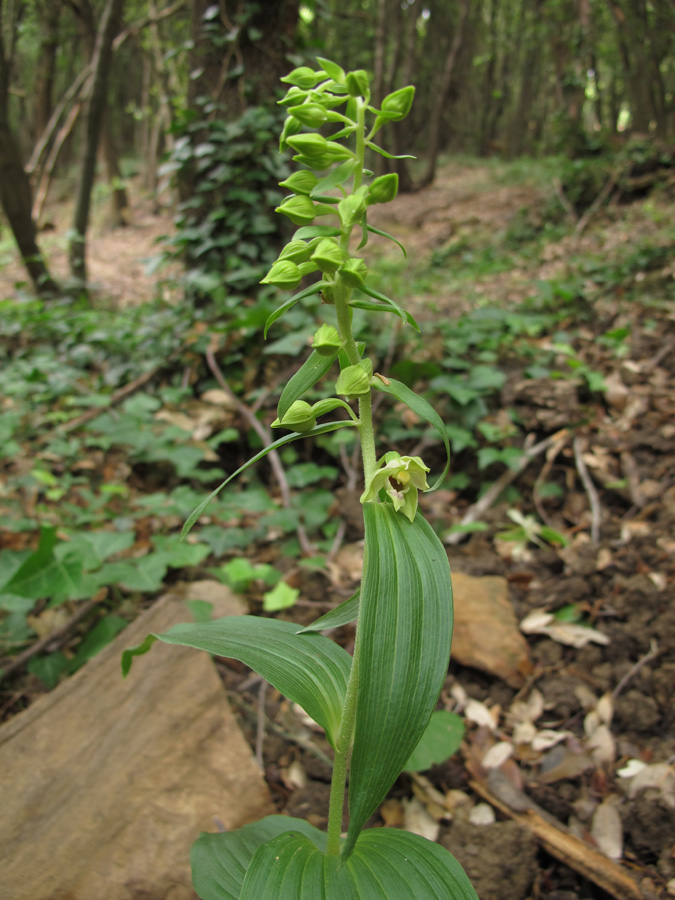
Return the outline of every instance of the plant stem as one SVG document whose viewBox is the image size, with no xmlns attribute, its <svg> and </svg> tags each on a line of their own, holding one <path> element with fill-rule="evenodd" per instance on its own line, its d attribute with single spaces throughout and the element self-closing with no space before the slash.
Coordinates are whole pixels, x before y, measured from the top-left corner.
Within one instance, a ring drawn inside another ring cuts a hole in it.
<svg viewBox="0 0 675 900">
<path fill-rule="evenodd" d="M 340 728 L 336 743 L 329 804 L 329 815 L 327 839 L 327 855 L 339 856 L 340 848 L 340 838 L 342 827 L 342 816 L 348 763 L 354 726 L 355 715 L 358 690 L 358 653 L 355 647 Z"/>
<path fill-rule="evenodd" d="M 338 856 L 340 851 L 340 840 L 347 772 L 355 721 L 359 674 L 359 643 L 357 626 L 357 636 L 342 716 L 339 734 L 336 743 L 334 764 L 331 785 L 327 839 L 327 855 Z M 372 391 L 359 397 L 359 430 L 365 483 L 367 484 L 374 473 L 376 464 L 376 454 L 372 413 Z M 349 303 L 352 290 L 338 283 L 335 293 L 335 303 L 338 327 L 350 365 L 356 365 L 361 359 L 352 331 L 352 313 Z M 353 191 L 357 190 L 362 184 L 365 152 L 365 103 L 359 98 L 357 104 L 356 154 L 357 162 L 353 180 Z M 348 251 L 352 227 L 343 229 L 340 244 L 344 251 Z"/>
</svg>

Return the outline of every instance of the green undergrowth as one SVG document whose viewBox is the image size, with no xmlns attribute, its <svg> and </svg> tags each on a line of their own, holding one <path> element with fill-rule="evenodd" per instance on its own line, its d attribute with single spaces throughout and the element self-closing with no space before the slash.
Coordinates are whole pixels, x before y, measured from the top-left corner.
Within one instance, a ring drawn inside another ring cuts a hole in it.
<svg viewBox="0 0 675 900">
<path fill-rule="evenodd" d="M 299 595 L 287 576 L 299 547 L 298 528 L 302 525 L 315 552 L 301 564 L 315 571 L 324 566 L 340 523 L 335 490 L 346 483 L 345 461 L 353 451 L 351 428 L 318 437 L 312 452 L 301 442 L 280 451 L 292 497 L 285 507 L 266 461 L 261 463 L 211 503 L 185 543 L 179 541 L 181 525 L 210 489 L 262 447 L 258 437 L 219 394 L 222 387 L 204 360 L 210 346 L 230 387 L 269 427 L 293 357 L 309 355 L 304 339 L 319 301 L 293 307 L 262 345 L 255 332 L 281 298 L 272 291 L 254 306 L 244 298 L 229 294 L 197 309 L 156 303 L 122 311 L 100 304 L 94 308 L 72 301 L 3 300 L 0 304 L 0 508 L 3 524 L 0 564 L 0 670 L 93 597 L 100 599 L 61 648 L 34 655 L 28 670 L 51 689 L 118 634 L 142 604 L 176 580 L 214 577 L 246 595 L 253 609 L 272 612 L 293 604 Z M 507 468 L 519 465 L 526 430 L 514 409 L 501 402 L 508 378 L 570 381 L 577 385 L 582 418 L 586 403 L 602 401 L 604 367 L 580 335 L 590 329 L 607 359 L 625 355 L 631 342 L 631 327 L 604 327 L 595 306 L 610 294 L 627 310 L 639 302 L 641 328 L 650 329 L 651 312 L 675 300 L 670 283 L 654 278 L 673 252 L 667 222 L 658 223 L 659 241 L 649 234 L 615 255 L 580 257 L 571 278 L 537 283 L 520 305 L 475 304 L 454 318 L 443 311 L 441 285 L 468 279 L 467 273 L 508 265 L 508 235 L 491 251 L 467 241 L 462 248 L 440 251 L 413 266 L 412 282 L 404 283 L 396 268 L 380 263 L 380 289 L 402 301 L 410 291 L 437 295 L 439 311 L 428 300 L 422 337 L 392 316 L 380 317 L 373 334 L 356 310 L 354 324 L 357 339 L 367 339 L 374 350 L 375 370 L 404 382 L 429 400 L 447 424 L 454 462 L 445 485 L 465 504 L 473 501 Z M 443 447 L 425 423 L 384 403 L 378 427 L 398 452 L 443 456 Z M 540 233 L 519 243 L 521 248 L 544 239 Z M 518 507 L 522 502 L 513 488 L 507 500 Z M 439 520 L 434 526 L 444 534 L 449 523 Z M 302 504 L 293 497 L 302 488 Z"/>
</svg>

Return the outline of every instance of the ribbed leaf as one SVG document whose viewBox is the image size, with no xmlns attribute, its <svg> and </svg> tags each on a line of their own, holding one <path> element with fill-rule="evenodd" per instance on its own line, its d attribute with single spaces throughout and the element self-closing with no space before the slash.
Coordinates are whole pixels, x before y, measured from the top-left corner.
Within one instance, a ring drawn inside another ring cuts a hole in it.
<svg viewBox="0 0 675 900">
<path fill-rule="evenodd" d="M 344 854 L 349 854 L 363 825 L 380 804 L 421 738 L 436 704 L 448 668 L 453 622 L 450 570 L 444 546 L 421 514 L 411 523 L 388 504 L 364 503 L 365 547 L 358 634 L 360 661 L 359 682 L 349 788 L 350 823 Z"/>
<path fill-rule="evenodd" d="M 165 633 L 148 635 L 143 643 L 124 652 L 122 662 L 123 672 L 128 672 L 133 657 L 147 652 L 157 639 L 166 643 L 187 646 L 207 651 L 216 655 L 239 660 L 262 676 L 290 700 L 297 703 L 325 730 L 329 741 L 334 744 L 340 724 L 347 682 L 351 666 L 351 657 L 345 650 L 328 638 L 318 634 L 297 635 L 297 625 L 279 620 L 247 616 L 231 616 L 209 622 L 178 624 Z"/>
<path fill-rule="evenodd" d="M 279 898 L 283 900 L 412 900 L 479 900 L 464 872 L 453 856 L 441 847 L 417 835 L 392 829 L 373 829 L 362 833 L 351 857 L 343 864 L 335 857 L 325 856 L 308 835 L 287 832 L 262 845 L 254 854 L 245 877 L 239 900 L 260 900 L 264 898 Z"/>
<path fill-rule="evenodd" d="M 304 820 L 285 816 L 268 816 L 259 821 L 231 832 L 212 834 L 202 833 L 192 847 L 191 856 L 193 885 L 201 900 L 239 900 L 243 881 L 252 856 L 261 845 L 289 831 L 308 836 L 320 850 L 325 850 L 326 835 Z"/>
<path fill-rule="evenodd" d="M 391 379 L 384 381 L 377 379 L 373 383 L 377 389 L 393 396 L 407 405 L 410 409 L 427 422 L 437 431 L 443 442 L 446 452 L 446 464 L 443 471 L 435 483 L 431 486 L 432 490 L 440 486 L 448 471 L 450 463 L 450 451 L 449 440 L 445 425 L 437 411 L 423 398 L 418 395 L 407 386 L 401 382 Z"/>
<path fill-rule="evenodd" d="M 325 356 L 314 350 L 298 371 L 296 371 L 286 385 L 278 402 L 277 415 L 281 420 L 294 401 L 300 398 L 310 388 L 320 380 L 323 376 L 327 374 L 338 354 L 338 348 L 333 355 Z"/>
<path fill-rule="evenodd" d="M 299 634 L 314 631 L 321 631 L 345 625 L 355 621 L 358 617 L 360 593 L 358 590 L 354 595 L 342 603 L 337 607 L 324 615 L 311 624 L 298 631 Z"/>
<path fill-rule="evenodd" d="M 181 540 L 184 539 L 212 500 L 217 496 L 228 483 L 268 454 L 271 451 L 279 448 L 293 441 L 334 431 L 346 426 L 356 426 L 356 422 L 348 420 L 340 420 L 319 425 L 307 432 L 293 432 L 280 438 L 257 453 L 226 479 L 191 512 L 183 526 L 181 533 Z"/>
<path fill-rule="evenodd" d="M 317 281 L 311 285 L 292 296 L 273 312 L 269 316 L 265 324 L 264 331 L 264 337 L 267 338 L 267 333 L 272 324 L 287 312 L 296 303 L 303 299 L 306 299 L 319 293 L 321 289 L 321 281 Z"/>
</svg>

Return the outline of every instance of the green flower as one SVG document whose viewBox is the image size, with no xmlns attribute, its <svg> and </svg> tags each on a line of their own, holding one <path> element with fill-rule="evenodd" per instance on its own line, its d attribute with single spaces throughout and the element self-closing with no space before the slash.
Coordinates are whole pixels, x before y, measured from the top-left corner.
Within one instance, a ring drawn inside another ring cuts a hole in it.
<svg viewBox="0 0 675 900">
<path fill-rule="evenodd" d="M 381 491 L 385 490 L 387 496 L 391 501 L 396 511 L 401 512 L 412 522 L 415 518 L 418 502 L 418 490 L 429 490 L 426 474 L 429 470 L 420 457 L 401 456 L 393 451 L 386 454 L 379 462 L 376 470 L 360 499 L 362 503 L 376 500 Z"/>
<path fill-rule="evenodd" d="M 323 356 L 334 356 L 339 351 L 343 344 L 337 329 L 327 324 L 322 324 L 313 337 L 313 349 Z"/>
</svg>

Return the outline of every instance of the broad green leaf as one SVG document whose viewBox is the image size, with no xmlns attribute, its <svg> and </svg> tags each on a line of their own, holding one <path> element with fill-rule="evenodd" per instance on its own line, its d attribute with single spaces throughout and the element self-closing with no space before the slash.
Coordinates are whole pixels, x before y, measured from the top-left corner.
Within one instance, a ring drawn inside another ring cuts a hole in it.
<svg viewBox="0 0 675 900">
<path fill-rule="evenodd" d="M 268 612 L 274 612 L 291 607 L 295 604 L 300 595 L 300 591 L 287 584 L 285 581 L 279 581 L 271 590 L 263 594 L 263 609 Z"/>
<path fill-rule="evenodd" d="M 394 379 L 386 379 L 386 382 L 376 378 L 372 384 L 379 390 L 389 394 L 404 403 L 416 414 L 431 425 L 438 433 L 442 440 L 446 453 L 446 464 L 442 473 L 430 489 L 437 489 L 443 481 L 448 471 L 450 463 L 450 447 L 445 425 L 437 411 L 423 398 L 417 394 L 404 384 Z"/>
<path fill-rule="evenodd" d="M 334 609 L 322 616 L 314 622 L 298 631 L 299 634 L 308 632 L 325 630 L 339 627 L 350 623 L 354 621 L 358 618 L 360 592 L 357 592 Z"/>
<path fill-rule="evenodd" d="M 91 571 L 101 566 L 104 560 L 132 546 L 135 541 L 135 533 L 131 531 L 126 532 L 104 531 L 94 531 L 84 532 L 73 533 L 69 541 L 57 545 L 55 549 L 55 555 L 61 559 L 68 554 L 69 550 L 77 548 L 83 560 L 84 568 Z"/>
<path fill-rule="evenodd" d="M 207 623 L 189 623 L 176 625 L 166 633 L 148 635 L 142 644 L 124 651 L 122 658 L 122 669 L 124 674 L 128 673 L 134 656 L 146 653 L 157 639 L 167 643 L 193 647 L 220 656 L 239 660 L 262 676 L 290 700 L 299 704 L 325 730 L 330 743 L 334 742 L 339 728 L 346 687 L 351 665 L 351 657 L 345 650 L 326 637 L 317 634 L 297 635 L 297 625 L 279 620 L 247 616 L 230 616 Z"/>
<path fill-rule="evenodd" d="M 455 753 L 459 747 L 464 736 L 465 726 L 461 717 L 455 713 L 445 710 L 436 710 L 432 715 L 428 725 L 418 744 L 405 767 L 405 771 L 412 772 L 418 772 L 428 770 L 434 765 L 443 762 Z"/>
<path fill-rule="evenodd" d="M 399 241 L 392 235 L 385 231 L 379 229 L 367 223 L 366 227 L 368 232 L 372 233 L 390 240 L 396 244 L 401 250 L 405 258 L 407 258 L 407 253 L 405 248 L 403 244 Z"/>
<path fill-rule="evenodd" d="M 301 398 L 303 394 L 329 372 L 338 354 L 338 350 L 333 354 L 326 356 L 314 351 L 310 355 L 300 368 L 290 379 L 284 388 L 278 403 L 277 414 L 281 420 L 295 400 Z"/>
<path fill-rule="evenodd" d="M 106 646 L 111 643 L 114 639 L 128 624 L 127 620 L 115 615 L 108 615 L 101 619 L 85 637 L 79 646 L 75 656 L 70 663 L 71 671 L 74 671 L 87 661 L 95 656 Z"/>
<path fill-rule="evenodd" d="M 29 661 L 27 668 L 29 672 L 37 677 L 46 686 L 48 690 L 52 690 L 57 686 L 62 675 L 66 675 L 71 671 L 70 662 L 60 650 L 42 657 L 35 657 Z"/>
<path fill-rule="evenodd" d="M 364 504 L 365 545 L 358 632 L 359 680 L 349 790 L 350 822 L 345 852 L 348 857 L 362 827 L 385 797 L 392 784 L 407 762 L 427 726 L 447 674 L 453 626 L 452 592 L 450 570 L 445 550 L 436 534 L 419 512 L 412 523 L 387 504 L 369 502 Z"/>
<path fill-rule="evenodd" d="M 325 850 L 327 835 L 302 819 L 276 815 L 266 817 L 256 822 L 231 832 L 212 834 L 202 833 L 192 847 L 191 858 L 193 886 L 201 900 L 239 900 L 242 885 L 250 860 L 259 846 L 289 831 L 308 836 L 321 851 Z"/>
<path fill-rule="evenodd" d="M 402 319 L 410 324 L 415 330 L 420 331 L 419 327 L 412 315 L 404 310 L 390 298 L 367 285 L 362 285 L 359 290 L 374 299 L 390 307 Z"/>
<path fill-rule="evenodd" d="M 259 847 L 253 855 L 244 878 L 239 900 L 260 900 L 264 898 L 280 898 L 286 900 L 368 900 L 479 900 L 461 866 L 448 851 L 418 835 L 394 829 L 378 828 L 362 833 L 351 856 L 346 862 L 325 854 L 316 846 L 312 835 L 287 831 Z"/>
<path fill-rule="evenodd" d="M 272 324 L 282 316 L 294 305 L 301 300 L 311 297 L 319 293 L 321 289 L 321 281 L 314 283 L 306 288 L 295 294 L 274 311 L 270 315 L 267 319 L 264 329 L 264 336 L 266 339 L 268 331 Z"/>
<path fill-rule="evenodd" d="M 318 425 L 311 430 L 303 433 L 293 432 L 281 438 L 264 448 L 233 473 L 197 506 L 188 517 L 181 532 L 181 539 L 184 539 L 209 504 L 229 482 L 267 455 L 269 452 L 296 440 L 327 433 L 346 427 L 355 426 L 356 422 L 348 420 L 342 420 Z"/>
</svg>

